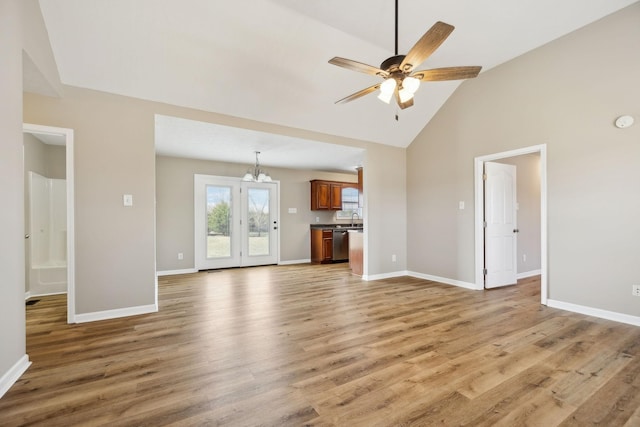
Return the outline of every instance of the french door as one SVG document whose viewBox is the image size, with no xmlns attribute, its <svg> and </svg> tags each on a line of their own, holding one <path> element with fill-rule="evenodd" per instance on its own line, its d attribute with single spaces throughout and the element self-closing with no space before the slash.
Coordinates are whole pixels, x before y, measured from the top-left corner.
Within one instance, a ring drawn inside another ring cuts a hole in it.
<svg viewBox="0 0 640 427">
<path fill-rule="evenodd" d="M 246 182 L 236 178 L 208 176 L 195 174 L 194 178 L 195 242 L 195 267 L 199 270 L 273 264 L 278 262 L 278 198 L 279 182 L 264 183 Z"/>
</svg>

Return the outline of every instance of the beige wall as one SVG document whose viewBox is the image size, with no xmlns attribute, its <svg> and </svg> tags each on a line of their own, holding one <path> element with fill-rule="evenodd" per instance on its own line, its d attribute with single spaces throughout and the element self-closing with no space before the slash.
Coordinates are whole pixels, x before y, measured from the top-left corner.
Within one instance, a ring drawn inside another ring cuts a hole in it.
<svg viewBox="0 0 640 427">
<path fill-rule="evenodd" d="M 549 299 L 638 316 L 640 312 L 638 299 L 631 298 L 631 285 L 639 283 L 638 254 L 640 250 L 640 199 L 637 188 L 640 181 L 640 125 L 622 130 L 613 127 L 616 116 L 627 114 L 640 118 L 639 99 L 640 56 L 637 49 L 640 36 L 640 2 L 604 19 L 463 83 L 411 145 L 407 153 L 409 270 L 474 283 L 474 210 L 457 211 L 457 202 L 463 199 L 471 207 L 474 199 L 473 166 L 475 157 L 547 143 L 549 287 Z"/>
<path fill-rule="evenodd" d="M 405 154 L 402 149 L 247 120 L 73 87 L 64 87 L 64 98 L 56 99 L 25 93 L 24 118 L 26 122 L 74 129 L 76 216 L 76 312 L 80 314 L 153 304 L 155 296 L 155 183 L 154 116 L 160 114 L 262 131 L 366 149 L 365 164 L 365 205 L 369 209 L 364 221 L 371 231 L 367 249 L 369 258 L 369 274 L 385 274 L 406 269 L 406 254 Z M 122 194 L 133 194 L 134 208 L 123 208 Z M 169 257 L 174 257 L 176 251 L 163 248 L 163 264 L 170 268 Z M 392 252 L 398 255 L 398 262 L 390 262 Z M 298 241 L 298 247 L 305 245 L 305 241 Z"/>
<path fill-rule="evenodd" d="M 29 133 L 24 133 L 24 163 L 25 181 L 27 180 L 28 172 L 32 171 L 48 178 L 59 179 L 66 179 L 66 150 L 64 146 L 49 145 L 45 144 Z"/>
<path fill-rule="evenodd" d="M 0 154 L 0 199 L 4 205 L 0 212 L 0 266 L 1 282 L 0 289 L 0 378 L 4 377 L 26 354 L 24 289 L 24 241 L 22 143 L 22 48 L 23 44 L 22 29 L 22 3 L 18 0 L 0 2 L 0 58 L 2 62 L 0 69 Z"/>
<path fill-rule="evenodd" d="M 154 204 L 155 166 L 153 135 L 154 115 L 141 107 L 144 103 L 101 93 L 76 89 L 65 91 L 65 97 L 57 99 L 25 93 L 25 122 L 74 129 L 75 214 L 76 254 L 76 315 L 132 307 L 143 307 L 155 304 L 155 208 Z M 124 207 L 122 201 L 123 194 L 133 194 L 134 207 Z"/>
<path fill-rule="evenodd" d="M 157 271 L 168 271 L 194 268 L 194 174 L 241 177 L 250 165 L 178 158 L 162 156 L 156 156 L 156 207 Z M 280 182 L 280 258 L 281 262 L 305 260 L 310 259 L 310 242 L 309 225 L 319 218 L 321 223 L 348 222 L 343 220 L 336 220 L 334 212 L 310 211 L 310 179 L 323 179 L 356 182 L 358 177 L 354 174 L 342 174 L 267 167 L 268 172 L 273 179 Z M 297 208 L 297 214 L 288 214 L 288 208 Z M 183 260 L 178 260 L 176 255 L 180 252 L 184 254 Z"/>
</svg>

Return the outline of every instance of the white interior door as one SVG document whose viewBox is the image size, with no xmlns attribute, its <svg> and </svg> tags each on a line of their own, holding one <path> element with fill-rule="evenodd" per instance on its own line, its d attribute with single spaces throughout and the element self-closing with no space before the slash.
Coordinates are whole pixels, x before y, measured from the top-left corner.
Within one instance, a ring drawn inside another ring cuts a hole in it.
<svg viewBox="0 0 640 427">
<path fill-rule="evenodd" d="M 237 178 L 219 177 L 195 174 L 194 178 L 195 244 L 195 268 L 199 270 L 273 264 L 278 263 L 278 182 L 262 183 L 244 182 Z"/>
<path fill-rule="evenodd" d="M 490 162 L 484 162 L 485 181 L 484 185 L 485 251 L 485 288 L 492 288 L 515 284 L 517 280 L 517 237 L 516 182 L 516 166 Z"/>
</svg>

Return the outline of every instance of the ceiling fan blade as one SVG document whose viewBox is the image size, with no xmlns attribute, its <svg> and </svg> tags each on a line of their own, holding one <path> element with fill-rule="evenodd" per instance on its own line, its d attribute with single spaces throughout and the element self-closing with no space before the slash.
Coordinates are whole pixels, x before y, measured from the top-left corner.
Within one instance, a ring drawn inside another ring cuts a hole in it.
<svg viewBox="0 0 640 427">
<path fill-rule="evenodd" d="M 379 89 L 380 87 L 380 83 L 377 84 L 372 86 L 371 86 L 357 92 L 346 97 L 335 102 L 336 104 L 349 102 L 366 95 Z"/>
<path fill-rule="evenodd" d="M 417 71 L 410 75 L 422 81 L 438 81 L 455 80 L 473 78 L 477 77 L 482 68 L 481 66 L 461 66 L 457 67 L 449 67 Z"/>
<path fill-rule="evenodd" d="M 409 72 L 415 67 L 419 65 L 423 62 L 444 42 L 454 29 L 454 26 L 438 21 L 431 27 L 411 49 L 402 62 L 399 69 L 405 72 Z"/>
<path fill-rule="evenodd" d="M 377 76 L 387 77 L 389 73 L 383 70 L 376 67 L 355 61 L 348 59 L 339 57 L 335 57 L 328 61 L 331 64 L 335 65 L 355 71 L 361 72 L 372 75 Z"/>
</svg>

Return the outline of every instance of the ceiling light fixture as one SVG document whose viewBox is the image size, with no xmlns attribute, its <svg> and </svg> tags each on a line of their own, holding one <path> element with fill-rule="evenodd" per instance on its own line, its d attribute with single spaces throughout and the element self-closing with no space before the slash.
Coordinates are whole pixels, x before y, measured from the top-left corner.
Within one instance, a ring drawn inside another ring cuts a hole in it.
<svg viewBox="0 0 640 427">
<path fill-rule="evenodd" d="M 245 174 L 242 179 L 243 181 L 256 182 L 271 182 L 272 180 L 268 173 L 260 168 L 258 157 L 260 153 L 259 151 L 255 151 L 256 160 L 254 168 L 249 168 Z"/>
<path fill-rule="evenodd" d="M 380 93 L 378 96 L 379 99 L 388 104 L 389 104 L 392 97 L 394 93 L 395 88 L 397 84 L 395 78 L 387 78 L 380 86 Z"/>
<path fill-rule="evenodd" d="M 356 99 L 379 90 L 378 98 L 388 104 L 394 97 L 401 110 L 410 107 L 414 104 L 414 95 L 417 91 L 421 81 L 437 81 L 460 80 L 476 77 L 481 70 L 481 66 L 457 66 L 415 71 L 415 67 L 424 62 L 448 37 L 454 29 L 452 25 L 439 21 L 432 26 L 405 55 L 398 54 L 398 0 L 395 0 L 395 55 L 383 61 L 379 68 L 356 61 L 340 57 L 333 57 L 328 63 L 355 71 L 381 77 L 383 81 L 352 94 L 335 103 L 345 103 Z"/>
<path fill-rule="evenodd" d="M 408 76 L 402 80 L 401 84 L 401 88 L 399 91 L 399 96 L 402 103 L 404 103 L 413 98 L 414 94 L 418 89 L 420 85 L 420 80 L 414 77 Z"/>
</svg>

